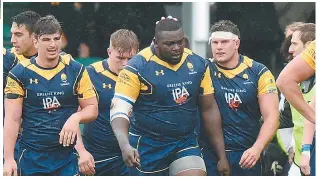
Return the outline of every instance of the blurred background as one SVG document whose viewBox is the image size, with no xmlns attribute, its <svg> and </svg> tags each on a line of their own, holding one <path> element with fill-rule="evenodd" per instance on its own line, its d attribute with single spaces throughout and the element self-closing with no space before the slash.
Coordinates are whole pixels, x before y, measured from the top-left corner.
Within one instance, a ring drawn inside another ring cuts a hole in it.
<svg viewBox="0 0 318 179">
<path fill-rule="evenodd" d="M 249 2 L 245 3 L 239 2 L 221 2 L 219 3 L 207 2 L 101 2 L 3 2 L 3 43 L 5 48 L 11 48 L 10 37 L 11 17 L 25 10 L 31 10 L 36 12 L 43 16 L 50 14 L 54 15 L 61 23 L 64 31 L 64 45 L 63 49 L 66 53 L 70 53 L 74 58 L 85 65 L 107 58 L 107 50 L 111 33 L 121 28 L 127 28 L 133 30 L 138 36 L 140 43 L 140 50 L 149 46 L 154 35 L 155 22 L 163 16 L 171 15 L 179 19 L 190 42 L 190 46 L 193 51 L 205 58 L 211 58 L 211 50 L 208 44 L 209 30 L 215 21 L 222 20 L 230 20 L 239 26 L 241 37 L 240 53 L 264 64 L 271 70 L 276 77 L 283 67 L 283 61 L 280 56 L 279 50 L 284 37 L 284 30 L 287 25 L 295 21 L 310 22 L 315 23 L 315 2 L 263 2 L 257 3 Z"/>
</svg>

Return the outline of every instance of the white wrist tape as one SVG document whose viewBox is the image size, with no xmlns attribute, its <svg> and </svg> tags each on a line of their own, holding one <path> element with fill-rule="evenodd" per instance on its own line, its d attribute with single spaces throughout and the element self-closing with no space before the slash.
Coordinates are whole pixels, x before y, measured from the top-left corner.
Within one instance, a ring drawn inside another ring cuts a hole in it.
<svg viewBox="0 0 318 179">
<path fill-rule="evenodd" d="M 122 99 L 114 97 L 112 100 L 110 112 L 110 122 L 116 118 L 122 117 L 123 118 L 127 119 L 129 122 L 129 117 L 130 113 L 132 110 L 132 105 L 128 102 Z"/>
<path fill-rule="evenodd" d="M 311 154 L 310 155 L 310 151 L 304 151 L 303 150 L 302 155 L 304 155 L 310 158 Z"/>
</svg>

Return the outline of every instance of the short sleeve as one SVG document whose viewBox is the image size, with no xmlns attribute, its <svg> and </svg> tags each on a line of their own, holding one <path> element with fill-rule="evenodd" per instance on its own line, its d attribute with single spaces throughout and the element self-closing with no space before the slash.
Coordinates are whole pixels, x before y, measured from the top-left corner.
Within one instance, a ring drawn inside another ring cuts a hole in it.
<svg viewBox="0 0 318 179">
<path fill-rule="evenodd" d="M 213 94 L 214 92 L 214 88 L 212 83 L 212 79 L 210 74 L 210 70 L 209 66 L 208 66 L 201 81 L 200 88 L 201 88 L 200 92 L 201 90 L 201 95 Z"/>
<path fill-rule="evenodd" d="M 315 70 L 315 52 L 316 48 L 315 41 L 316 40 L 312 41 L 306 49 L 300 54 L 301 56 L 310 67 L 314 70 Z"/>
<path fill-rule="evenodd" d="M 260 75 L 258 82 L 258 95 L 272 93 L 276 93 L 277 95 L 277 89 L 274 76 L 272 74 L 265 66 L 261 71 L 259 75 Z"/>
</svg>

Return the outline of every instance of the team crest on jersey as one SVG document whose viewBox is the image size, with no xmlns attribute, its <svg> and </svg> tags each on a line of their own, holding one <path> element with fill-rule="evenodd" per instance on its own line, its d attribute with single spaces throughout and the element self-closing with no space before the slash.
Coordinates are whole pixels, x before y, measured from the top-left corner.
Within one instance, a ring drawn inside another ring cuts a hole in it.
<svg viewBox="0 0 318 179">
<path fill-rule="evenodd" d="M 67 82 L 67 77 L 65 73 L 62 73 L 61 76 L 62 83 L 63 81 L 64 83 Z"/>
<path fill-rule="evenodd" d="M 187 64 L 187 68 L 188 67 L 190 71 L 194 71 L 194 68 L 192 63 L 188 62 Z"/>
<path fill-rule="evenodd" d="M 67 81 L 67 77 L 65 73 L 62 73 L 61 76 L 61 82 L 62 80 L 61 86 L 69 85 L 69 83 Z"/>
<path fill-rule="evenodd" d="M 252 84 L 253 82 L 249 80 L 249 76 L 247 74 L 243 74 L 243 76 L 242 76 L 245 80 L 243 84 Z"/>
<path fill-rule="evenodd" d="M 192 63 L 188 62 L 187 63 L 187 67 L 188 67 L 190 71 L 189 74 L 192 75 L 190 74 L 195 74 L 198 72 L 194 71 L 194 67 Z"/>
</svg>

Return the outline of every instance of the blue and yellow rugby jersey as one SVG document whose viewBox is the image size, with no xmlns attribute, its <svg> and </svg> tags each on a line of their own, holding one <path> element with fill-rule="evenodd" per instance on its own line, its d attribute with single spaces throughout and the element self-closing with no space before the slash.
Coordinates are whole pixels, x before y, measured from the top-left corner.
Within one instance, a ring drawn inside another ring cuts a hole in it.
<svg viewBox="0 0 318 179">
<path fill-rule="evenodd" d="M 7 76 L 10 70 L 20 62 L 25 60 L 29 60 L 33 57 L 35 57 L 38 55 L 36 54 L 34 55 L 29 57 L 22 55 L 17 54 L 17 53 L 14 47 L 10 49 L 7 49 L 3 48 L 3 72 L 4 86 L 2 87 L 5 87 L 6 81 Z M 62 51 L 61 50 L 60 55 L 66 55 L 66 53 Z"/>
<path fill-rule="evenodd" d="M 316 40 L 312 41 L 306 49 L 300 54 L 302 57 L 311 68 L 315 70 L 315 54 L 316 46 L 315 41 Z"/>
<path fill-rule="evenodd" d="M 47 69 L 45 69 L 37 65 L 34 57 L 29 60 L 22 61 L 9 72 L 7 84 L 5 90 L 5 97 L 8 98 L 14 99 L 18 97 L 23 97 L 22 122 L 21 126 L 22 130 L 21 134 L 20 143 L 28 147 L 38 150 L 53 151 L 63 146 L 59 144 L 59 134 L 66 121 L 71 115 L 77 111 L 79 105 L 78 100 L 92 98 L 96 95 L 85 67 L 72 59 L 70 55 L 59 55 L 60 60 L 56 67 Z"/>
<path fill-rule="evenodd" d="M 224 69 L 215 62 L 210 62 L 211 74 L 213 81 L 213 85 L 215 89 L 215 97 L 219 107 L 221 115 L 226 150 L 245 150 L 254 144 L 258 136 L 261 127 L 260 122 L 261 114 L 258 102 L 258 96 L 263 94 L 272 93 L 277 94 L 277 90 L 274 77 L 268 69 L 264 65 L 252 60 L 245 56 L 240 55 L 239 59 L 239 63 L 237 67 L 233 69 Z M 206 141 L 208 141 L 204 133 L 200 136 Z"/>
<path fill-rule="evenodd" d="M 153 47 L 147 47 L 131 59 L 126 67 L 120 73 L 116 85 L 114 98 L 120 98 L 132 104 L 133 108 L 134 120 L 131 120 L 130 131 L 137 134 L 144 135 L 161 140 L 171 140 L 180 139 L 192 135 L 197 124 L 197 116 L 199 100 L 199 95 L 214 94 L 214 89 L 212 84 L 208 62 L 188 49 L 185 49 L 180 62 L 175 65 L 171 65 L 160 59 L 155 55 Z"/>
<path fill-rule="evenodd" d="M 102 61 L 94 63 L 86 68 L 88 72 L 91 80 L 97 92 L 98 96 L 98 107 L 99 113 L 97 119 L 90 123 L 84 125 L 83 134 L 83 141 L 86 148 L 93 156 L 95 160 L 103 159 L 109 155 L 115 156 L 116 155 L 122 155 L 116 138 L 111 127 L 110 122 L 110 109 L 111 101 L 114 95 L 115 86 L 117 77 L 117 74 L 113 73 L 109 68 L 108 64 L 107 59 Z"/>
<path fill-rule="evenodd" d="M 10 49 L 7 49 L 3 48 L 3 78 L 4 86 L 5 88 L 6 80 L 7 76 L 10 70 L 20 62 L 26 60 L 28 60 L 32 57 L 26 57 L 22 55 L 18 55 L 16 52 L 15 48 L 14 47 Z"/>
</svg>

